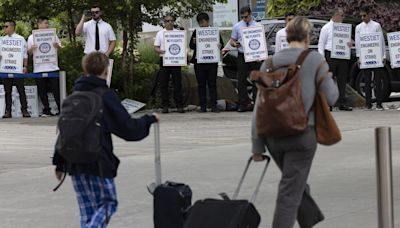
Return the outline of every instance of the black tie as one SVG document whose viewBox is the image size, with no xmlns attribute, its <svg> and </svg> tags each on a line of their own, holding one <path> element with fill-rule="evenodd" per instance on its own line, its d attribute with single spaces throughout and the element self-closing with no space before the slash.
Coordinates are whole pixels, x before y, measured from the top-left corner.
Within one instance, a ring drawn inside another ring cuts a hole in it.
<svg viewBox="0 0 400 228">
<path fill-rule="evenodd" d="M 100 22 L 96 22 L 95 38 L 95 50 L 98 51 L 100 50 L 100 41 L 99 34 L 99 30 L 98 23 Z"/>
<path fill-rule="evenodd" d="M 246 25 L 248 28 L 250 23 L 248 21 L 247 23 L 246 21 Z"/>
</svg>

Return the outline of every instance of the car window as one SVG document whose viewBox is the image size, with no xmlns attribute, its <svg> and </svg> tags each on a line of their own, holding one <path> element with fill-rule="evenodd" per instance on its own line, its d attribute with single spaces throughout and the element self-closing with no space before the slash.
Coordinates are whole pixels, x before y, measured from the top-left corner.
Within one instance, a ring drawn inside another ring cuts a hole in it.
<svg viewBox="0 0 400 228">
<path fill-rule="evenodd" d="M 319 36 L 322 28 L 325 24 L 326 23 L 314 22 L 313 24 L 313 28 L 311 34 L 310 41 L 310 45 L 318 45 Z"/>
<path fill-rule="evenodd" d="M 275 41 L 276 33 L 281 29 L 285 27 L 285 24 L 283 23 L 279 23 L 275 24 L 269 24 L 265 25 L 265 30 L 266 34 L 267 44 L 268 46 L 275 45 Z"/>
</svg>

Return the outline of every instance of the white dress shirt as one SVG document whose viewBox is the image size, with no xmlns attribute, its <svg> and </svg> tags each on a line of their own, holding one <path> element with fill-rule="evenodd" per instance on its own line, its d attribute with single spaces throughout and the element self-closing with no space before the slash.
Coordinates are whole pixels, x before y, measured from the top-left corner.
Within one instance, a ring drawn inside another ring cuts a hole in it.
<svg viewBox="0 0 400 228">
<path fill-rule="evenodd" d="M 381 33 L 382 47 L 382 55 L 384 59 L 386 58 L 385 45 L 384 39 L 381 26 L 379 23 L 372 20 L 370 20 L 369 23 L 367 23 L 363 22 L 357 25 L 355 31 L 355 38 L 356 52 L 356 56 L 359 57 L 360 57 L 360 40 L 359 35 L 361 34 L 365 34 L 378 32 Z"/>
<path fill-rule="evenodd" d="M 288 42 L 286 40 L 287 35 L 286 31 L 286 27 L 281 29 L 276 33 L 275 42 L 275 53 L 276 53 L 283 49 L 288 48 Z"/>
<path fill-rule="evenodd" d="M 164 33 L 166 31 L 167 31 L 165 28 L 157 32 L 156 37 L 154 42 L 154 46 L 160 47 L 160 49 L 165 51 Z M 167 30 L 170 31 L 178 31 L 178 30 L 174 28 L 173 30 Z M 162 55 L 164 54 L 159 54 L 160 57 L 164 56 Z"/>
<path fill-rule="evenodd" d="M 334 23 L 331 19 L 330 22 L 329 22 L 323 26 L 320 32 L 319 40 L 318 45 L 318 52 L 323 56 L 325 56 L 325 50 L 332 51 L 332 35 L 333 25 Z"/>
<path fill-rule="evenodd" d="M 115 41 L 116 37 L 111 25 L 101 19 L 98 21 L 99 33 L 100 48 L 99 51 L 105 54 L 108 50 L 110 41 Z M 90 52 L 95 52 L 96 26 L 96 21 L 92 19 L 92 20 L 88 21 L 84 23 L 83 28 L 85 42 L 85 46 L 84 53 L 87 54 L 92 53 Z"/>
<path fill-rule="evenodd" d="M 59 70 L 58 62 L 51 62 L 53 63 L 48 63 L 34 64 L 33 68 L 33 72 L 36 73 L 46 72 L 57 71 Z M 28 41 L 27 43 L 28 51 L 33 45 L 33 36 L 32 34 L 28 37 Z M 61 43 L 59 39 L 56 34 L 55 40 L 56 38 L 56 42 L 60 47 L 61 45 Z M 51 45 L 53 45 L 52 43 Z M 54 48 L 53 46 L 52 48 Z M 35 51 L 37 51 L 36 49 Z"/>
</svg>

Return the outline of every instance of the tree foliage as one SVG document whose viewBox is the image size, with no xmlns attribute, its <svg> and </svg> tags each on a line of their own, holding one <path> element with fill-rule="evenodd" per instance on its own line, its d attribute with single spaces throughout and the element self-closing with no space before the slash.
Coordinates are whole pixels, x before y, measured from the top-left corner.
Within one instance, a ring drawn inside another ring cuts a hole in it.
<svg viewBox="0 0 400 228">
<path fill-rule="evenodd" d="M 320 0 L 272 0 L 268 1 L 268 7 L 267 14 L 269 17 L 273 17 L 284 16 L 286 13 L 291 12 L 298 14 L 300 12 L 308 11 L 310 9 L 319 5 L 320 4 Z"/>
</svg>

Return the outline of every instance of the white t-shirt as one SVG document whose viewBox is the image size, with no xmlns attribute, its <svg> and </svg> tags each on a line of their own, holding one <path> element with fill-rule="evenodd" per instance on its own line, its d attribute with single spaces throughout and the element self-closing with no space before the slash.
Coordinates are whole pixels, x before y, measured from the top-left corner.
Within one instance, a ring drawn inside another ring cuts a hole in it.
<svg viewBox="0 0 400 228">
<path fill-rule="evenodd" d="M 100 48 L 99 51 L 105 54 L 108 50 L 110 41 L 115 41 L 116 37 L 111 25 L 101 19 L 98 21 L 99 33 Z M 92 20 L 85 22 L 83 26 L 83 30 L 85 42 L 85 46 L 84 53 L 87 54 L 97 51 L 95 50 L 96 28 L 96 21 L 92 19 Z"/>
<path fill-rule="evenodd" d="M 164 36 L 164 32 L 167 31 L 165 28 L 157 32 L 156 37 L 154 42 L 154 46 L 160 47 L 161 50 L 165 50 Z M 178 30 L 174 28 L 173 30 L 169 30 L 172 31 L 176 31 Z M 158 55 L 161 57 L 164 55 L 162 54 Z"/>
<path fill-rule="evenodd" d="M 40 64 L 34 64 L 33 68 L 33 72 L 35 73 L 48 72 L 54 71 L 58 71 L 59 69 L 58 63 L 44 63 Z M 28 38 L 27 46 L 29 50 L 33 45 L 33 35 L 31 34 Z M 57 42 L 60 47 L 61 45 L 61 43 L 59 39 L 56 34 L 56 44 Z M 52 43 L 51 45 L 53 45 Z M 36 49 L 35 51 L 37 51 Z"/>
<path fill-rule="evenodd" d="M 287 35 L 286 31 L 286 27 L 281 29 L 276 33 L 275 44 L 275 53 L 276 53 L 286 48 L 288 48 L 288 44 L 289 45 L 286 39 Z"/>
</svg>

